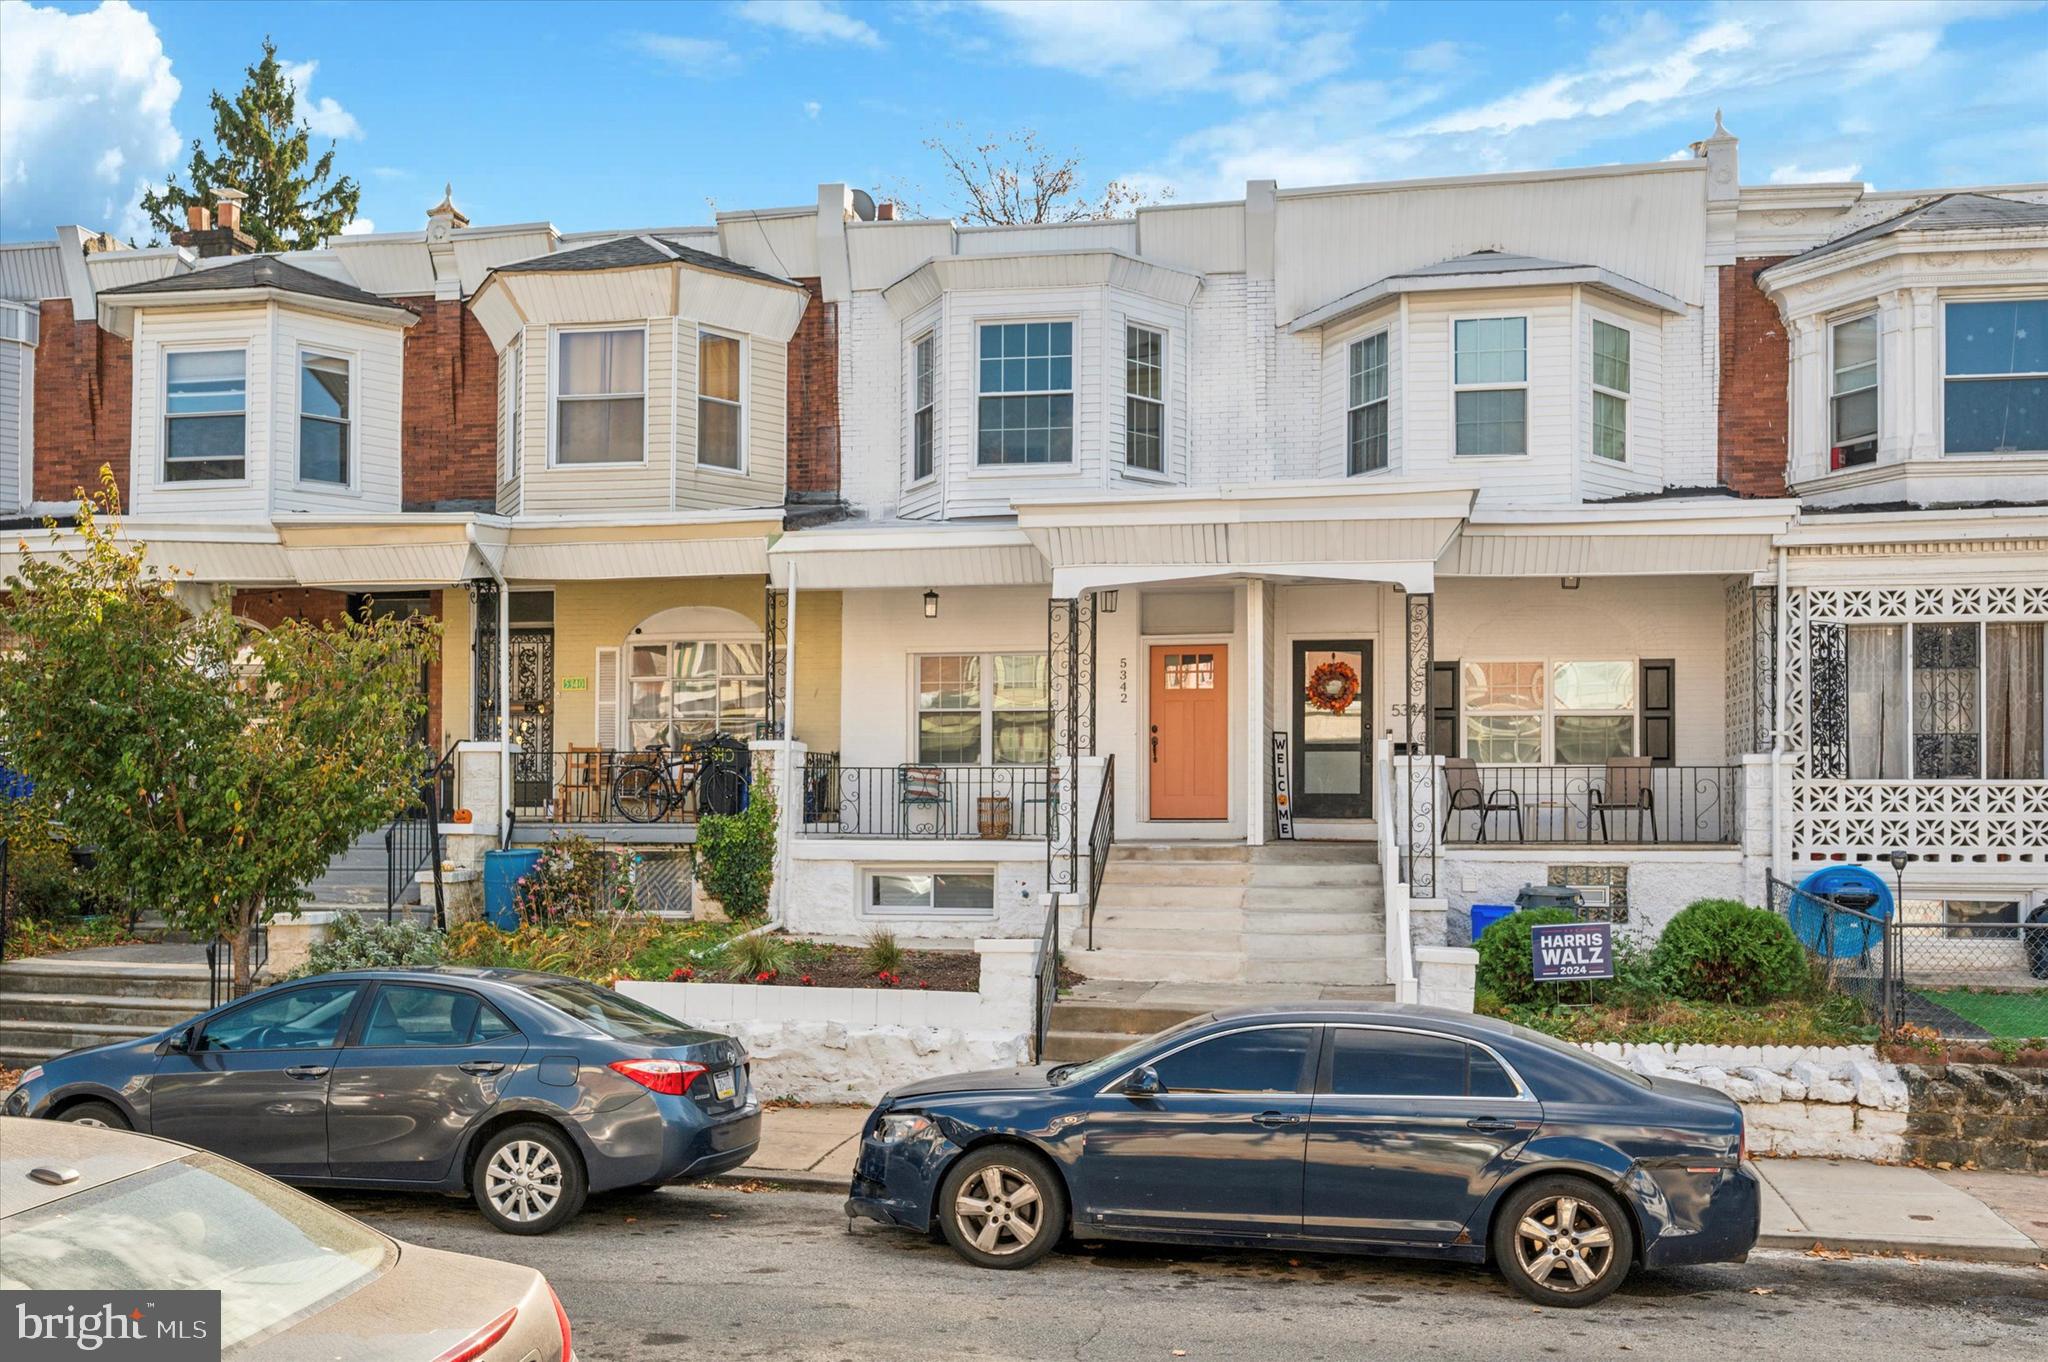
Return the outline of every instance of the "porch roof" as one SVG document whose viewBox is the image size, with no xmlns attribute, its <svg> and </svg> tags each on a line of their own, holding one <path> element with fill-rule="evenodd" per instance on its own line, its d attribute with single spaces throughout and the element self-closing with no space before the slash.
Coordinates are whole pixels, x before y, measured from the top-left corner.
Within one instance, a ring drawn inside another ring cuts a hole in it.
<svg viewBox="0 0 2048 1362">
<path fill-rule="evenodd" d="M 1436 568 L 1440 575 L 1461 577 L 1644 576 L 1756 573 L 1770 566 L 1774 536 L 1782 534 L 1798 514 L 1796 501 L 1736 501 L 1716 498 L 1692 502 L 1647 502 L 1605 507 L 1577 507 L 1552 511 L 1475 512 Z"/>
<path fill-rule="evenodd" d="M 1406 483 L 1302 482 L 1159 494 L 1140 502 L 1101 496 L 1049 499 L 1017 505 L 1020 527 L 1051 566 L 1054 595 L 1070 595 L 1101 587 L 1227 576 L 1391 582 L 1419 592 L 1432 589 L 1436 564 L 1471 511 L 1477 484 L 1457 482 Z"/>
<path fill-rule="evenodd" d="M 294 581 L 292 569 L 274 530 L 268 525 L 233 528 L 172 523 L 155 523 L 129 516 L 121 521 L 121 540 L 145 545 L 147 565 L 200 583 L 222 582 L 256 586 L 289 585 Z M 80 551 L 84 543 L 74 528 L 15 530 L 0 537 L 0 582 L 17 573 L 29 558 L 45 559 Z"/>
<path fill-rule="evenodd" d="M 769 572 L 776 586 L 787 587 L 793 577 L 802 585 L 837 589 L 926 588 L 984 586 L 1043 586 L 1052 580 L 1052 571 L 1030 537 L 1015 525 L 912 525 L 899 523 L 849 528 L 827 528 L 783 536 L 768 551 Z"/>
</svg>

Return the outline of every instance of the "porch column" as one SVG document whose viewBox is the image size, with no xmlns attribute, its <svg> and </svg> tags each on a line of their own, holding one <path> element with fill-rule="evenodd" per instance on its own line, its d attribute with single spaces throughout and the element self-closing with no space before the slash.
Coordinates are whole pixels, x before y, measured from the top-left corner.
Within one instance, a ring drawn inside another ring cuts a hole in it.
<svg viewBox="0 0 2048 1362">
<path fill-rule="evenodd" d="M 1266 735 L 1266 697 L 1268 653 L 1265 590 L 1263 582 L 1255 579 L 1246 582 L 1246 737 L 1244 757 L 1245 784 L 1246 840 L 1248 846 L 1262 846 L 1266 840 L 1266 816 L 1265 783 L 1262 773 L 1270 757 Z"/>
<path fill-rule="evenodd" d="M 770 580 L 765 588 L 763 613 L 764 641 L 767 651 L 765 683 L 765 721 L 760 736 L 771 739 L 789 737 L 785 697 L 791 693 L 793 684 L 788 657 L 789 629 L 795 573 L 791 564 L 791 592 L 779 591 Z"/>
<path fill-rule="evenodd" d="M 1433 592 L 1409 592 L 1406 599 L 1404 714 L 1405 724 L 1405 793 L 1407 798 L 1406 877 L 1412 899 L 1437 898 L 1437 826 L 1434 814 L 1435 769 L 1428 750 L 1431 723 L 1430 678 L 1434 647 Z"/>
<path fill-rule="evenodd" d="M 1074 893 L 1078 884 L 1078 779 L 1084 703 L 1088 712 L 1084 722 L 1092 726 L 1092 698 L 1083 701 L 1084 679 L 1092 690 L 1093 656 L 1093 602 L 1087 607 L 1087 634 L 1083 633 L 1083 597 L 1051 597 L 1048 604 L 1049 749 L 1047 763 L 1047 892 Z M 1083 637 L 1088 645 L 1083 658 Z"/>
</svg>

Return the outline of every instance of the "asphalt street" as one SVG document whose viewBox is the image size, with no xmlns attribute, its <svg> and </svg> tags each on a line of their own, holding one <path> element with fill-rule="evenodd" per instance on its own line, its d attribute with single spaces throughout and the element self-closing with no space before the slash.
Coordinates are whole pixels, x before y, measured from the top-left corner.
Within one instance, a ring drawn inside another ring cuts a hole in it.
<svg viewBox="0 0 2048 1362">
<path fill-rule="evenodd" d="M 2048 1269 L 1883 1260 L 1829 1261 L 1789 1252 L 1758 1253 L 1745 1265 L 1638 1275 L 1606 1302 L 1585 1311 L 1538 1310 L 1479 1268 L 1328 1256 L 1206 1252 L 1126 1246 L 1070 1246 L 1030 1271 L 994 1273 L 967 1266 L 940 1243 L 862 1223 L 849 1235 L 838 1197 L 812 1192 L 688 1187 L 632 1197 L 594 1197 L 582 1217 L 548 1238 L 521 1238 L 493 1232 L 466 1201 L 330 1193 L 330 1203 L 410 1242 L 529 1264 L 549 1276 L 572 1319 L 580 1362 L 693 1357 L 827 1359 L 1280 1359 L 1499 1359 L 1505 1357 L 1700 1359 L 1787 1356 L 1803 1362 L 1933 1354 L 2038 1362 L 2048 1330 Z"/>
</svg>

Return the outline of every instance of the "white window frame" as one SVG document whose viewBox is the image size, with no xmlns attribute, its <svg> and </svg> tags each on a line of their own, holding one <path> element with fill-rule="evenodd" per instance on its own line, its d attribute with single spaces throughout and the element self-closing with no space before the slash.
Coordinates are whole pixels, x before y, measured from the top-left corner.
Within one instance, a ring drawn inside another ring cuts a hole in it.
<svg viewBox="0 0 2048 1362">
<path fill-rule="evenodd" d="M 299 346 L 294 364 L 293 445 L 292 483 L 297 490 L 330 494 L 360 492 L 361 478 L 357 408 L 358 380 L 361 368 L 357 352 L 332 347 Z M 303 409 L 303 377 L 305 361 L 308 357 L 342 361 L 348 368 L 348 416 L 344 421 L 308 414 Z M 330 482 L 304 477 L 303 423 L 307 418 L 346 426 L 346 478 L 340 482 Z"/>
<path fill-rule="evenodd" d="M 1003 314 L 973 318 L 970 333 L 972 375 L 970 389 L 973 405 L 973 435 L 969 452 L 969 466 L 974 474 L 1001 476 L 1064 476 L 1078 473 L 1081 469 L 1083 425 L 1080 395 L 1084 338 L 1079 316 L 1073 312 L 1039 316 Z M 1066 394 L 1073 402 L 1072 435 L 1069 458 L 1064 461 L 1049 460 L 1043 463 L 983 462 L 979 452 L 981 398 L 985 396 L 1056 396 Z M 1069 324 L 1072 329 L 1072 352 L 1070 356 L 1070 387 L 1029 392 L 983 394 L 980 387 L 981 335 L 985 328 L 1035 324 Z"/>
<path fill-rule="evenodd" d="M 926 328 L 912 340 L 909 347 L 907 368 L 909 380 L 907 387 L 910 408 L 907 428 L 909 451 L 907 487 L 920 487 L 935 480 L 939 468 L 940 432 L 937 424 L 940 363 L 937 328 Z M 918 417 L 929 413 L 930 467 L 921 473 L 918 468 Z M 929 357 L 928 387 L 922 404 L 918 399 L 920 350 Z"/>
<path fill-rule="evenodd" d="M 1448 318 L 1448 359 L 1450 384 L 1449 411 L 1449 457 L 1454 464 L 1492 460 L 1528 459 L 1532 453 L 1530 360 L 1533 346 L 1530 314 L 1525 313 L 1488 311 L 1453 315 Z M 1523 325 L 1524 378 L 1519 382 L 1460 383 L 1457 378 L 1457 327 L 1460 322 L 1520 320 Z M 1481 454 L 1461 454 L 1457 452 L 1458 396 L 1467 393 L 1520 390 L 1523 394 L 1523 451 Z"/>
<path fill-rule="evenodd" d="M 1921 783 L 1943 786 L 1981 784 L 2036 786 L 2048 782 L 1987 776 L 1989 753 L 1985 727 L 1989 712 L 1989 670 L 1986 653 L 1988 628 L 2003 625 L 2041 623 L 2048 626 L 2048 621 L 2034 616 L 1989 617 L 1980 615 L 1964 617 L 1933 617 L 1920 619 L 1897 616 L 1879 616 L 1851 621 L 1847 627 L 1897 626 L 1903 630 L 1900 665 L 1903 693 L 1907 775 L 1900 777 L 1859 779 L 1857 785 L 1900 785 Z M 1924 625 L 1970 625 L 1978 630 L 1977 699 L 1976 703 L 1978 752 L 1975 776 L 1944 778 L 1920 775 L 1914 746 L 1918 719 L 1913 682 L 1913 662 L 1917 629 Z M 1973 893 L 1942 894 L 1929 890 L 1926 897 L 1973 897 Z M 2043 731 L 2048 731 L 2048 697 L 2044 697 Z M 2044 752 L 2044 766 L 2048 766 L 2048 752 Z"/>
<path fill-rule="evenodd" d="M 1880 312 L 1873 306 L 1860 306 L 1853 311 L 1827 319 L 1825 330 L 1825 426 L 1827 437 L 1823 452 L 1823 473 L 1844 473 L 1876 464 L 1882 459 L 1884 424 L 1883 398 L 1885 378 Z M 1836 403 L 1839 398 L 1864 391 L 1874 391 L 1877 416 L 1876 430 L 1872 433 L 1873 452 L 1870 462 L 1835 468 L 1832 453 L 1840 444 L 1836 423 Z M 1870 387 L 1837 392 L 1836 334 L 1839 327 L 1866 320 L 1873 324 L 1873 380 Z"/>
<path fill-rule="evenodd" d="M 746 477 L 749 473 L 750 405 L 747 400 L 751 375 L 750 347 L 746 335 L 700 325 L 695 328 L 696 361 L 695 399 L 698 405 L 695 414 L 695 442 L 692 459 L 700 471 L 728 476 Z M 739 397 L 737 402 L 706 396 L 703 390 L 702 367 L 702 345 L 706 335 L 732 341 L 737 345 L 739 361 L 737 377 Z M 702 404 L 707 401 L 736 407 L 738 412 L 737 447 L 738 463 L 734 466 L 705 463 L 702 458 L 703 440 Z"/>
<path fill-rule="evenodd" d="M 1634 446 L 1633 424 L 1634 406 L 1632 397 L 1635 363 L 1636 337 L 1633 328 L 1617 320 L 1595 315 L 1589 318 L 1591 325 L 1587 339 L 1590 368 L 1589 381 L 1593 396 L 1588 431 L 1591 441 L 1588 455 L 1604 464 L 1625 467 L 1631 463 Z M 1620 332 L 1627 342 L 1628 389 L 1616 389 L 1599 382 L 1598 328 L 1604 326 Z M 1604 396 L 1621 404 L 1623 447 L 1619 458 L 1602 454 L 1599 449 L 1599 396 Z"/>
<path fill-rule="evenodd" d="M 1167 327 L 1137 317 L 1125 316 L 1122 355 L 1124 407 L 1123 473 L 1131 478 L 1163 482 L 1172 480 L 1173 441 L 1168 415 L 1171 386 L 1171 335 Z M 1131 392 L 1129 384 L 1129 355 L 1130 333 L 1135 329 L 1157 336 L 1159 343 L 1159 397 L 1155 399 Z M 1132 440 L 1130 414 L 1132 402 L 1146 403 L 1157 408 L 1159 415 L 1159 467 L 1155 469 L 1133 463 L 1130 458 Z M 1079 423 L 1077 402 L 1077 428 Z"/>
<path fill-rule="evenodd" d="M 254 347 L 246 343 L 195 342 L 160 343 L 157 348 L 158 364 L 158 418 L 160 447 L 156 459 L 157 485 L 165 490 L 174 491 L 187 488 L 233 488 L 251 486 L 250 430 L 252 426 L 255 384 L 250 371 L 250 356 Z M 238 352 L 243 356 L 243 407 L 244 435 L 242 457 L 243 471 L 240 477 L 216 479 L 170 479 L 169 474 L 170 423 L 178 418 L 169 413 L 169 356 L 178 353 L 225 353 Z"/>
<path fill-rule="evenodd" d="M 725 645 L 751 645 L 764 647 L 764 666 L 773 668 L 776 656 L 786 655 L 786 650 L 769 650 L 764 634 L 739 631 L 721 632 L 686 634 L 629 635 L 619 647 L 618 680 L 618 727 L 628 751 L 642 750 L 634 732 L 635 724 L 659 724 L 673 729 L 677 724 L 674 708 L 676 650 L 684 644 L 720 648 Z M 658 679 L 633 676 L 632 651 L 639 647 L 665 649 L 664 671 L 659 679 L 664 683 L 668 715 L 654 720 L 635 718 L 631 706 L 634 682 Z M 714 676 L 714 698 L 717 694 L 717 684 L 729 678 L 724 672 L 721 664 Z M 732 679 L 753 680 L 752 674 L 734 672 Z M 764 710 L 763 721 L 772 722 L 776 716 Z M 714 725 L 714 734 L 728 731 Z M 751 739 L 752 734 L 736 734 Z"/>
<path fill-rule="evenodd" d="M 1001 883 L 1000 869 L 991 863 L 967 862 L 947 864 L 896 865 L 892 864 L 862 866 L 860 872 L 861 894 L 859 902 L 859 916 L 864 919 L 895 921 L 924 918 L 954 921 L 986 921 L 995 919 Z M 925 908 L 885 908 L 874 903 L 874 882 L 878 877 L 941 876 L 986 876 L 990 881 L 990 900 L 988 910 L 942 909 L 933 906 L 928 898 Z"/>
<path fill-rule="evenodd" d="M 647 467 L 650 460 L 648 432 L 651 424 L 649 381 L 651 365 L 649 327 L 644 323 L 615 323 L 551 326 L 548 330 L 548 389 L 547 468 L 574 471 L 593 469 Z M 558 460 L 561 403 L 565 401 L 608 400 L 629 397 L 633 394 L 577 395 L 564 396 L 560 391 L 561 366 L 559 340 L 563 334 L 627 332 L 638 330 L 642 336 L 642 368 L 640 396 L 642 403 L 642 421 L 641 457 L 635 460 L 582 461 L 563 463 Z"/>
<path fill-rule="evenodd" d="M 2043 301 L 2043 295 L 2029 290 L 2003 295 L 1941 297 L 1936 340 L 1938 353 L 1936 409 L 1934 418 L 1939 432 L 1941 456 L 1945 458 L 2000 460 L 2048 457 L 2048 450 L 1976 451 L 1951 453 L 1946 446 L 1946 402 L 1950 377 L 1947 367 L 1948 310 L 1951 304 L 1964 304 Z M 2024 373 L 1966 376 L 1952 380 L 1960 382 L 2001 378 L 2048 378 L 2048 374 L 2028 371 Z"/>
<path fill-rule="evenodd" d="M 909 696 L 910 721 L 907 734 L 908 764 L 920 766 L 953 766 L 959 769 L 1025 769 L 1041 766 L 1040 762 L 998 762 L 994 753 L 994 696 L 996 680 L 994 661 L 999 656 L 1043 657 L 1047 654 L 1029 647 L 991 647 L 987 648 L 936 649 L 910 655 Z M 978 711 L 964 709 L 924 711 L 919 702 L 922 662 L 928 658 L 948 658 L 975 657 L 979 660 L 980 681 Z M 979 760 L 970 768 L 959 764 L 926 762 L 920 753 L 921 718 L 924 713 L 963 713 L 978 712 L 980 716 Z M 1049 669 L 1047 706 L 1044 711 L 1050 733 L 1052 701 Z M 1017 710 L 1004 713 L 1031 713 L 1039 711 Z"/>
<path fill-rule="evenodd" d="M 1473 713 L 1464 702 L 1467 690 L 1462 672 L 1459 679 L 1458 752 L 1452 755 L 1465 756 L 1468 718 L 1533 716 L 1540 717 L 1540 759 L 1532 763 L 1484 761 L 1482 766 L 1512 768 L 1560 765 L 1556 753 L 1556 720 L 1561 717 L 1631 717 L 1630 757 L 1642 756 L 1642 661 L 1641 657 L 1590 653 L 1539 657 L 1524 653 L 1460 658 L 1459 665 L 1539 664 L 1542 670 L 1543 699 L 1540 708 Z M 1562 706 L 1558 703 L 1555 671 L 1560 663 L 1624 663 L 1628 666 L 1635 703 L 1629 710 L 1589 709 Z M 1595 765 L 1599 763 L 1573 763 L 1573 765 Z"/>
<path fill-rule="evenodd" d="M 1342 434 L 1343 459 L 1347 477 L 1366 477 L 1390 472 L 1392 468 L 1393 424 L 1391 419 L 1394 384 L 1392 325 L 1388 324 L 1359 334 L 1345 343 L 1344 379 L 1346 404 Z M 1351 469 L 1351 425 L 1353 414 L 1365 412 L 1375 405 L 1384 405 L 1387 413 L 1387 425 L 1385 433 L 1386 461 L 1379 468 Z M 1350 404 L 1352 367 L 1354 357 L 1362 347 L 1375 338 L 1384 338 L 1385 346 L 1386 390 L 1380 398 L 1355 405 Z M 1455 398 L 1453 417 L 1455 421 Z"/>
</svg>

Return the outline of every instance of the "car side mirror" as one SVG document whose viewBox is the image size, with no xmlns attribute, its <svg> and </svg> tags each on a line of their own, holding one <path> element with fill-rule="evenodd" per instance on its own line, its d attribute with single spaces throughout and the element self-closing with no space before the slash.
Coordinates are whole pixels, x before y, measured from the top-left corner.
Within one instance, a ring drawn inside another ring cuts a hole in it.
<svg viewBox="0 0 2048 1362">
<path fill-rule="evenodd" d="M 195 1028 L 189 1026 L 179 1030 L 166 1040 L 163 1049 L 165 1053 L 187 1053 L 191 1050 L 195 1037 Z"/>
<path fill-rule="evenodd" d="M 1122 1090 L 1125 1095 L 1136 1098 L 1147 1098 L 1159 1096 L 1165 1089 L 1155 1069 L 1150 1066 L 1141 1066 L 1130 1074 L 1125 1080 Z"/>
</svg>

